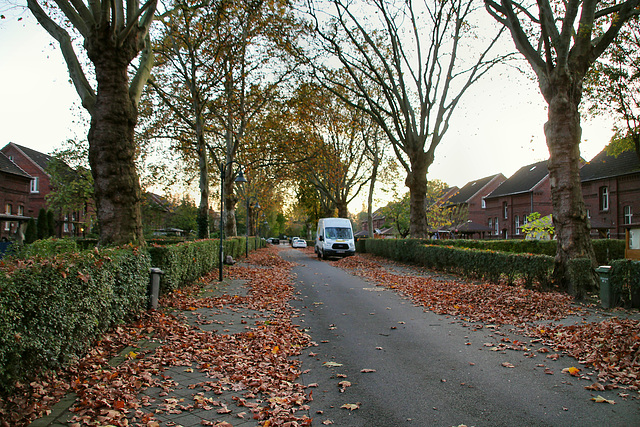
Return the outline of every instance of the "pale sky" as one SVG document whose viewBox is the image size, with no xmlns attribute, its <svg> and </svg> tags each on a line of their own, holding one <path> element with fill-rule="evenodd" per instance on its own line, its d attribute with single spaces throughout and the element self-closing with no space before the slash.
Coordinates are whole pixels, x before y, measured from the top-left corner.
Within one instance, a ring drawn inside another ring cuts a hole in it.
<svg viewBox="0 0 640 427">
<path fill-rule="evenodd" d="M 521 167 L 548 158 L 543 129 L 546 118 L 546 105 L 535 83 L 516 72 L 503 70 L 501 74 L 497 72 L 470 89 L 456 112 L 447 135 L 436 151 L 436 160 L 429 170 L 428 179 L 439 179 L 449 184 L 461 187 L 469 181 L 501 172 L 508 177 Z M 59 147 L 67 139 L 85 139 L 87 130 L 79 118 L 79 98 L 69 80 L 67 69 L 56 43 L 35 21 L 26 11 L 21 22 L 4 11 L 4 0 L 0 0 L 0 12 L 8 17 L 0 22 L 0 147 L 12 142 L 47 153 Z M 588 121 L 583 118 L 583 142 L 580 150 L 584 159 L 589 160 L 602 150 L 611 137 L 611 123 L 606 120 Z M 352 214 L 360 209 L 360 203 L 351 207 Z"/>
</svg>

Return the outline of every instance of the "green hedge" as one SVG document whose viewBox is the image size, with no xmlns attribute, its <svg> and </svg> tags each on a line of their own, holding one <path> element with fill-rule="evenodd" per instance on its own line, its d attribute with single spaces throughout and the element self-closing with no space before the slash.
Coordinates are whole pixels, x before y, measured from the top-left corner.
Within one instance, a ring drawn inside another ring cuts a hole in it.
<svg viewBox="0 0 640 427">
<path fill-rule="evenodd" d="M 474 279 L 481 279 L 496 283 L 500 282 L 513 283 L 517 280 L 529 287 L 549 287 L 554 264 L 553 258 L 545 255 L 523 254 L 473 249 L 462 247 L 448 247 L 441 245 L 427 245 L 425 240 L 413 239 L 366 239 L 358 242 L 359 251 L 363 248 L 367 252 L 398 261 L 412 263 L 441 271 L 459 275 Z"/>
<path fill-rule="evenodd" d="M 153 266 L 161 269 L 164 273 L 161 280 L 161 293 L 172 291 L 188 284 L 218 268 L 219 250 L 220 241 L 216 239 L 206 239 L 163 246 L 155 245 L 149 248 Z M 223 251 L 225 255 L 231 255 L 236 261 L 246 255 L 246 237 L 234 237 L 224 241 Z M 249 250 L 264 247 L 266 242 L 256 237 L 249 237 Z"/>
<path fill-rule="evenodd" d="M 609 282 L 621 304 L 627 306 L 640 307 L 640 261 L 636 261 L 626 259 L 622 260 L 616 260 L 611 263 L 611 272 Z"/>
<path fill-rule="evenodd" d="M 509 239 L 505 240 L 472 240 L 468 239 L 442 240 L 434 240 L 426 239 L 421 241 L 425 244 L 439 246 L 457 247 L 515 253 L 525 253 L 550 256 L 555 257 L 557 244 L 555 240 L 542 241 L 538 240 Z M 592 239 L 597 262 L 601 265 L 609 264 L 612 260 L 624 258 L 624 241 L 615 239 Z M 362 239 L 359 242 L 365 241 L 369 239 Z"/>
<path fill-rule="evenodd" d="M 161 282 L 164 292 L 186 285 L 217 268 L 219 240 L 204 240 L 165 246 L 154 246 L 145 250 L 129 247 L 77 252 L 74 239 L 45 241 L 29 246 L 20 253 L 21 259 L 15 256 L 0 262 L 0 393 L 9 394 L 16 381 L 23 381 L 41 370 L 55 369 L 82 355 L 93 341 L 113 326 L 134 318 L 148 308 L 149 269 L 153 266 L 161 268 L 165 274 Z M 238 259 L 245 256 L 247 240 L 243 238 L 234 238 L 224 241 L 224 253 Z M 263 240 L 252 236 L 249 242 L 249 250 L 266 246 Z M 40 256 L 57 252 L 61 254 L 54 256 Z"/>
<path fill-rule="evenodd" d="M 19 265 L 11 261 L 0 264 L 0 391 L 8 392 L 16 380 L 23 380 L 41 369 L 55 369 L 82 354 L 99 335 L 115 325 L 135 317 L 146 308 L 149 277 L 150 257 L 137 249 L 128 248 L 76 253 L 65 253 L 56 257 L 27 259 Z"/>
<path fill-rule="evenodd" d="M 518 282 L 529 288 L 547 289 L 551 286 L 554 267 L 554 257 L 542 254 L 506 252 L 492 250 L 471 248 L 460 245 L 460 247 L 446 246 L 442 243 L 432 244 L 430 240 L 412 239 L 362 239 L 357 242 L 357 251 L 369 253 L 402 262 L 411 263 L 473 279 L 479 279 L 494 283 L 503 283 L 512 284 Z M 585 291 L 593 290 L 591 286 L 594 272 L 589 258 L 571 260 L 568 266 L 571 284 L 576 297 L 582 298 Z M 535 247 L 537 243 L 530 245 L 522 245 L 522 247 Z M 547 243 L 543 243 L 540 248 L 550 247 Z M 501 247 L 516 247 L 509 245 L 505 245 Z M 456 242 L 451 239 L 445 242 Z"/>
</svg>

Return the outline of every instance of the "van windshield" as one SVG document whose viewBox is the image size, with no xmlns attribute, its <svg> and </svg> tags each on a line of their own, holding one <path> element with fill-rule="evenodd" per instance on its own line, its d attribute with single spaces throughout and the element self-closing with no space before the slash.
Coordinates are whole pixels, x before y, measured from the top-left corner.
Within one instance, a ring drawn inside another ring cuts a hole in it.
<svg viewBox="0 0 640 427">
<path fill-rule="evenodd" d="M 350 228 L 330 227 L 326 227 L 325 230 L 326 238 L 331 239 L 352 239 L 352 231 Z"/>
</svg>

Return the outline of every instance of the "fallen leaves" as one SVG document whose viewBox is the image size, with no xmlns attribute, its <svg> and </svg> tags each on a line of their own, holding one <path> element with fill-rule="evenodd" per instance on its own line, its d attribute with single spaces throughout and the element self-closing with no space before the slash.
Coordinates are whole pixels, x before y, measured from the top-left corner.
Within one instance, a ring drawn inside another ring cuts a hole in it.
<svg viewBox="0 0 640 427">
<path fill-rule="evenodd" d="M 570 296 L 555 292 L 538 292 L 517 286 L 506 286 L 452 279 L 442 279 L 430 274 L 408 273 L 407 266 L 401 265 L 401 273 L 396 274 L 388 265 L 397 265 L 391 261 L 368 254 L 359 254 L 354 257 L 345 258 L 336 264 L 389 289 L 394 289 L 410 299 L 415 303 L 439 314 L 445 314 L 464 319 L 466 324 L 475 328 L 487 328 L 496 331 L 502 325 L 519 325 L 520 332 L 531 338 L 531 342 L 545 346 L 536 350 L 528 348 L 530 344 L 516 341 L 484 344 L 490 351 L 501 352 L 507 350 L 524 351 L 527 357 L 535 357 L 536 353 L 545 354 L 547 359 L 558 360 L 563 354 L 575 358 L 580 364 L 595 370 L 598 382 L 609 383 L 607 387 L 620 388 L 640 392 L 640 320 L 613 318 L 602 321 L 572 325 L 552 324 L 540 324 L 544 321 L 556 321 L 573 314 L 578 314 Z M 591 375 L 572 370 L 563 372 L 584 379 L 591 379 Z M 552 375 L 553 371 L 547 368 L 545 374 Z"/>
<path fill-rule="evenodd" d="M 78 397 L 72 409 L 74 415 L 72 423 L 78 426 L 98 423 L 102 425 L 125 426 L 134 424 L 150 426 L 160 425 L 146 409 L 154 399 L 139 393 L 150 387 L 159 387 L 161 399 L 156 399 L 156 411 L 176 413 L 198 409 L 245 417 L 248 411 L 237 411 L 235 406 L 251 411 L 251 416 L 263 425 L 310 425 L 311 419 L 305 414 L 311 395 L 307 396 L 303 385 L 295 383 L 301 362 L 295 358 L 310 342 L 309 337 L 291 322 L 291 309 L 288 302 L 294 295 L 290 272 L 292 264 L 282 260 L 273 250 L 265 249 L 252 253 L 249 262 L 270 267 L 267 276 L 262 268 L 234 266 L 227 270 L 234 279 L 247 280 L 250 287 L 247 296 L 227 295 L 200 297 L 202 286 L 216 281 L 217 271 L 190 288 L 182 289 L 162 298 L 161 310 L 143 314 L 141 318 L 130 325 L 119 327 L 104 336 L 78 363 L 55 375 L 34 380 L 31 385 L 18 385 L 17 393 L 8 400 L 0 400 L 0 425 L 5 420 L 11 426 L 23 426 L 47 410 L 68 391 L 74 391 Z M 231 310 L 249 310 L 268 313 L 269 319 L 244 332 L 233 334 L 217 334 L 190 325 L 184 312 L 198 319 L 202 310 L 222 309 Z M 194 391 L 192 399 L 174 399 L 172 391 L 178 384 L 163 373 L 173 366 L 188 374 L 201 371 L 213 380 L 189 385 Z M 210 397 L 233 391 L 240 394 L 234 405 Z M 117 366 L 109 366 L 108 361 L 125 348 L 133 348 L 122 355 Z M 157 343 L 151 348 L 138 348 L 138 343 L 145 340 Z M 226 425 L 214 422 L 202 425 Z"/>
</svg>

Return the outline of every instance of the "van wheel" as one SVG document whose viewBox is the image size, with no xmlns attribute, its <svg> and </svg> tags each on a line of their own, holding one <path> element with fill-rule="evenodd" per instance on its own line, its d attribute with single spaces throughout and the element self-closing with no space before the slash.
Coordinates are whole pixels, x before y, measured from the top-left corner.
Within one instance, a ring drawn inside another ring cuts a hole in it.
<svg viewBox="0 0 640 427">
<path fill-rule="evenodd" d="M 327 260 L 328 258 L 328 257 L 324 251 L 322 253 L 322 258 L 323 260 Z"/>
<path fill-rule="evenodd" d="M 321 258 L 321 254 L 320 251 L 316 250 L 317 258 L 319 259 Z"/>
</svg>

